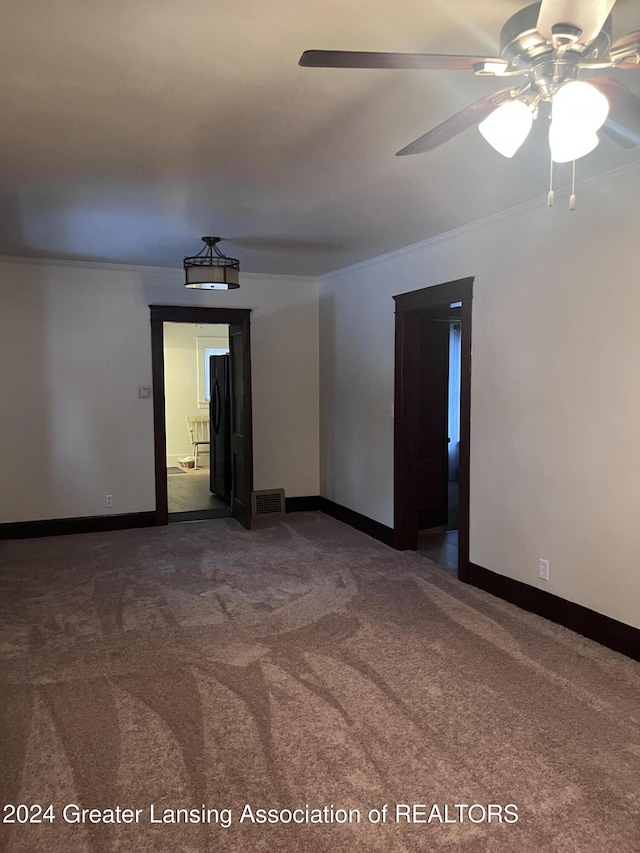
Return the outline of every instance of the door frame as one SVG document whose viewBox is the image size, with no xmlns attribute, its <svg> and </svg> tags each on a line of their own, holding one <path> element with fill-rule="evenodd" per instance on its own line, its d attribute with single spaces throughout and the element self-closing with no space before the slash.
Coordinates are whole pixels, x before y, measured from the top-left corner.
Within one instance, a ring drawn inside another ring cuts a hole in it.
<svg viewBox="0 0 640 853">
<path fill-rule="evenodd" d="M 418 427 L 407 412 L 406 399 L 416 392 L 408 367 L 403 361 L 406 322 L 410 313 L 461 302 L 461 374 L 460 407 L 459 506 L 459 531 L 458 574 L 459 580 L 468 581 L 469 573 L 469 491 L 470 443 L 471 340 L 471 327 L 473 288 L 473 276 L 394 296 L 395 306 L 395 377 L 394 400 L 394 547 L 400 550 L 417 550 L 418 533 L 406 503 L 403 485 L 407 478 L 410 461 L 402 450 Z"/>
<path fill-rule="evenodd" d="M 248 415 L 248 441 L 246 475 L 247 481 L 246 485 L 249 495 L 253 490 L 252 396 L 251 391 L 250 309 L 236 309 L 192 306 L 150 305 L 151 319 L 152 376 L 154 433 L 155 485 L 156 504 L 155 517 L 156 525 L 168 525 L 168 495 L 166 465 L 165 371 L 164 366 L 164 322 L 170 322 L 192 324 L 241 324 L 245 326 L 243 361 L 245 368 L 244 384 L 245 398 L 244 402 Z"/>
</svg>

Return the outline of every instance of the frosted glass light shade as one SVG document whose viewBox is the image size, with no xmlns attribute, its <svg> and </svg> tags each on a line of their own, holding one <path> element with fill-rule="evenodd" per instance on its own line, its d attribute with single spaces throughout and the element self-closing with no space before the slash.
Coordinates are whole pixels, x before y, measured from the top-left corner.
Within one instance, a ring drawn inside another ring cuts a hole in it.
<svg viewBox="0 0 640 853">
<path fill-rule="evenodd" d="M 568 162 L 579 159 L 592 151 L 598 144 L 599 140 L 596 132 L 606 120 L 609 112 L 609 102 L 603 93 L 593 85 L 582 81 L 570 81 L 562 86 L 553 97 L 552 108 L 552 120 L 549 133 L 549 142 L 553 161 L 559 163 Z"/>
<path fill-rule="evenodd" d="M 578 124 L 594 132 L 598 130 L 606 120 L 609 112 L 609 102 L 605 95 L 593 85 L 583 81 L 571 81 L 561 86 L 553 97 L 552 116 L 554 122 L 570 124 Z"/>
<path fill-rule="evenodd" d="M 533 123 L 533 111 L 528 105 L 518 100 L 512 100 L 500 106 L 478 125 L 478 129 L 487 142 L 502 155 L 508 158 L 512 158 L 528 136 Z"/>
<path fill-rule="evenodd" d="M 553 161 L 557 163 L 571 162 L 580 158 L 591 152 L 597 147 L 599 140 L 597 133 L 580 125 L 569 125 L 552 121 L 549 131 L 549 142 Z"/>
</svg>

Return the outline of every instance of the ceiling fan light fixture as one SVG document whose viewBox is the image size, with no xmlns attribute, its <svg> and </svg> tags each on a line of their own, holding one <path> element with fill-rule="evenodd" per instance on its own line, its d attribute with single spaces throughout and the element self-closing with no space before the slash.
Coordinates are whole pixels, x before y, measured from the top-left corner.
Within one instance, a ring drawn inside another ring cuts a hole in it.
<svg viewBox="0 0 640 853">
<path fill-rule="evenodd" d="M 549 131 L 549 142 L 552 159 L 555 163 L 564 163 L 577 160 L 593 151 L 600 141 L 596 132 L 579 125 L 570 125 L 552 121 Z"/>
<path fill-rule="evenodd" d="M 549 131 L 549 143 L 553 162 L 560 163 L 574 161 L 588 154 L 597 147 L 599 140 L 596 132 L 606 121 L 609 111 L 609 101 L 603 93 L 593 85 L 586 82 L 573 80 L 560 87 L 553 97 L 552 106 L 552 119 Z"/>
<path fill-rule="evenodd" d="M 185 274 L 185 287 L 191 289 L 216 290 L 227 290 L 239 288 L 239 260 L 225 256 L 218 248 L 217 244 L 221 238 L 217 237 L 202 237 L 205 246 L 197 255 L 185 257 L 183 263 Z"/>
<path fill-rule="evenodd" d="M 531 130 L 534 118 L 534 110 L 531 106 L 520 100 L 512 100 L 500 106 L 478 125 L 478 129 L 487 142 L 497 151 L 506 157 L 511 159 L 524 142 Z"/>
<path fill-rule="evenodd" d="M 606 120 L 609 112 L 609 101 L 603 93 L 593 85 L 584 81 L 574 80 L 563 84 L 554 95 L 552 105 L 552 122 L 570 125 L 577 124 L 594 132 L 598 130 Z"/>
</svg>

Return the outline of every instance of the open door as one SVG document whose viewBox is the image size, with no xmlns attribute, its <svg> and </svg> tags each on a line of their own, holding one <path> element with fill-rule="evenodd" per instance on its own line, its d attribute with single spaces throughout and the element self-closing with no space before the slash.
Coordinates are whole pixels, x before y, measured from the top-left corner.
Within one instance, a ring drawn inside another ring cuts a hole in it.
<svg viewBox="0 0 640 853">
<path fill-rule="evenodd" d="M 447 524 L 448 520 L 448 393 L 449 367 L 449 324 L 421 313 L 419 320 L 420 330 L 419 350 L 420 354 L 418 417 L 414 425 L 417 430 L 416 442 L 417 452 L 416 464 L 414 469 L 417 482 L 415 486 L 418 531 Z"/>
<path fill-rule="evenodd" d="M 253 487 L 252 431 L 251 400 L 250 345 L 249 317 L 241 323 L 231 324 L 229 328 L 230 370 L 230 425 L 231 439 L 230 443 L 231 463 L 231 512 L 243 526 L 250 530 L 251 524 L 251 494 Z"/>
<path fill-rule="evenodd" d="M 230 403 L 229 355 L 214 355 L 209 357 L 210 405 L 210 491 L 216 494 L 229 504 L 231 503 Z"/>
<path fill-rule="evenodd" d="M 421 309 L 398 314 L 399 327 L 397 359 L 402 386 L 407 392 L 400 396 L 396 413 L 396 424 L 402 424 L 402 435 L 396 446 L 397 464 L 404 474 L 396 483 L 396 508 L 402 510 L 402 529 L 406 535 L 396 546 L 415 549 L 419 530 L 446 524 L 448 515 L 448 384 L 449 328 L 446 323 L 430 318 Z"/>
</svg>

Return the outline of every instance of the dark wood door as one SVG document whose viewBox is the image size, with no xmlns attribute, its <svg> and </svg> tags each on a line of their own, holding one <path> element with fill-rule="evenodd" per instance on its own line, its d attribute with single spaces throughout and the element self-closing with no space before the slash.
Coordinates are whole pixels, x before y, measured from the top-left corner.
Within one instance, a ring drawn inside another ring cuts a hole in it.
<svg viewBox="0 0 640 853">
<path fill-rule="evenodd" d="M 229 356 L 225 355 L 215 355 L 209 357 L 210 403 L 210 490 L 230 503 L 231 499 L 230 419 Z"/>
<path fill-rule="evenodd" d="M 421 310 L 399 313 L 396 357 L 402 392 L 397 400 L 396 427 L 401 426 L 402 434 L 397 436 L 396 451 L 396 467 L 402 471 L 402 476 L 396 479 L 396 513 L 402 521 L 401 528 L 396 529 L 397 548 L 416 548 L 418 530 L 445 524 L 448 518 L 448 396 L 449 326 L 447 322 L 431 319 Z"/>
<path fill-rule="evenodd" d="M 252 431 L 251 404 L 250 335 L 249 322 L 247 318 L 243 323 L 229 325 L 230 362 L 230 396 L 231 509 L 233 514 L 242 525 L 249 529 L 251 525 L 251 494 L 253 487 Z"/>
<path fill-rule="evenodd" d="M 448 396 L 449 366 L 449 344 L 450 326 L 448 322 L 431 319 L 423 313 L 420 318 L 420 365 L 418 383 L 419 395 L 417 428 L 416 489 L 416 498 L 418 517 L 418 531 L 448 524 Z"/>
</svg>

